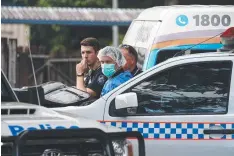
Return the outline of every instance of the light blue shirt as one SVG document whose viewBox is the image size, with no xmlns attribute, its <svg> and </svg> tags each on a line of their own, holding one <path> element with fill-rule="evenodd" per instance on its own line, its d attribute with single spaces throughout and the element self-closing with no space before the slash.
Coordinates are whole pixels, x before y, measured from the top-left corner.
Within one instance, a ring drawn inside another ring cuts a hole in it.
<svg viewBox="0 0 234 156">
<path fill-rule="evenodd" d="M 106 94 L 120 85 L 127 81 L 133 77 L 131 73 L 129 71 L 125 71 L 116 76 L 112 78 L 109 78 L 106 82 L 102 90 L 101 95 L 102 96 Z"/>
</svg>

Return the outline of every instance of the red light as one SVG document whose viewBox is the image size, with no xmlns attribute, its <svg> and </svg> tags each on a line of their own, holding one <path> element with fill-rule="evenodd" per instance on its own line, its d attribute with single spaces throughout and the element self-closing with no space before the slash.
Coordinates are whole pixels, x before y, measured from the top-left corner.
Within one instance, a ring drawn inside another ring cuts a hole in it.
<svg viewBox="0 0 234 156">
<path fill-rule="evenodd" d="M 225 37 L 234 37 L 234 27 L 231 27 L 229 28 L 224 32 L 223 33 L 220 37 L 224 38 Z"/>
</svg>

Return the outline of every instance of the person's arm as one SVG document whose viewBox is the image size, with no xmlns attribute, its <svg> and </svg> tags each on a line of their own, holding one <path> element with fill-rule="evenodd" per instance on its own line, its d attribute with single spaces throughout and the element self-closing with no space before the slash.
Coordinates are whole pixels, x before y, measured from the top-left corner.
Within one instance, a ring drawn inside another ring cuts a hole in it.
<svg viewBox="0 0 234 156">
<path fill-rule="evenodd" d="M 86 65 L 85 61 L 82 61 L 82 62 L 76 65 L 76 75 L 77 73 L 76 80 L 76 85 L 77 89 L 79 89 L 83 91 L 87 92 L 92 96 L 96 96 L 96 93 L 91 89 L 85 87 L 84 78 L 84 72 L 86 69 L 87 68 Z"/>
<path fill-rule="evenodd" d="M 88 92 L 90 95 L 95 97 L 96 96 L 96 92 L 95 92 L 91 89 L 90 88 L 86 88 L 84 82 L 84 76 L 77 76 L 76 81 L 76 85 L 77 89 L 79 89 L 83 91 Z"/>
<path fill-rule="evenodd" d="M 79 89 L 83 91 L 87 92 L 87 89 L 85 88 L 84 77 L 85 76 L 81 75 L 83 76 L 79 75 L 80 74 L 82 73 L 79 73 L 78 75 L 77 73 L 76 80 L 76 85 L 77 89 Z"/>
<path fill-rule="evenodd" d="M 92 90 L 96 93 L 96 97 L 100 97 L 101 92 L 105 83 L 107 79 L 102 73 L 99 72 L 101 71 L 97 71 L 94 77 L 93 76 L 92 82 L 88 84 L 87 89 L 91 89 Z"/>
</svg>

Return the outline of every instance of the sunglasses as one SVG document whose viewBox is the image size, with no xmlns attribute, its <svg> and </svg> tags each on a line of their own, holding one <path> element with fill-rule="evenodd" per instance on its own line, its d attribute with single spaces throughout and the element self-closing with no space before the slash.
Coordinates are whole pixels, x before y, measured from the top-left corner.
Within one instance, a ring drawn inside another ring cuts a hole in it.
<svg viewBox="0 0 234 156">
<path fill-rule="evenodd" d="M 122 44 L 118 47 L 121 48 L 129 49 L 130 46 L 125 44 Z"/>
<path fill-rule="evenodd" d="M 129 54 L 133 55 L 136 59 L 137 60 L 138 59 L 138 55 L 136 50 L 131 46 L 126 44 L 122 44 L 118 47 L 121 48 L 123 48 L 127 50 Z"/>
</svg>

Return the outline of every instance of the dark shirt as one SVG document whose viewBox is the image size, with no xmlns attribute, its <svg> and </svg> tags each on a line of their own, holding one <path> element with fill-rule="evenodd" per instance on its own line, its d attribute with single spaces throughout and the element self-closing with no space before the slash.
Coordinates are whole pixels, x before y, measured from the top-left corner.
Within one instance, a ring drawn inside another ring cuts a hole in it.
<svg viewBox="0 0 234 156">
<path fill-rule="evenodd" d="M 131 73 L 133 77 L 141 73 L 142 71 L 136 66 L 132 72 Z"/>
<path fill-rule="evenodd" d="M 107 77 L 103 75 L 102 71 L 101 66 L 95 70 L 89 70 L 89 71 L 86 77 L 85 78 L 85 87 L 90 89 L 94 91 L 95 93 L 96 91 L 96 98 L 99 98 L 103 87 L 106 81 L 107 81 Z"/>
</svg>

